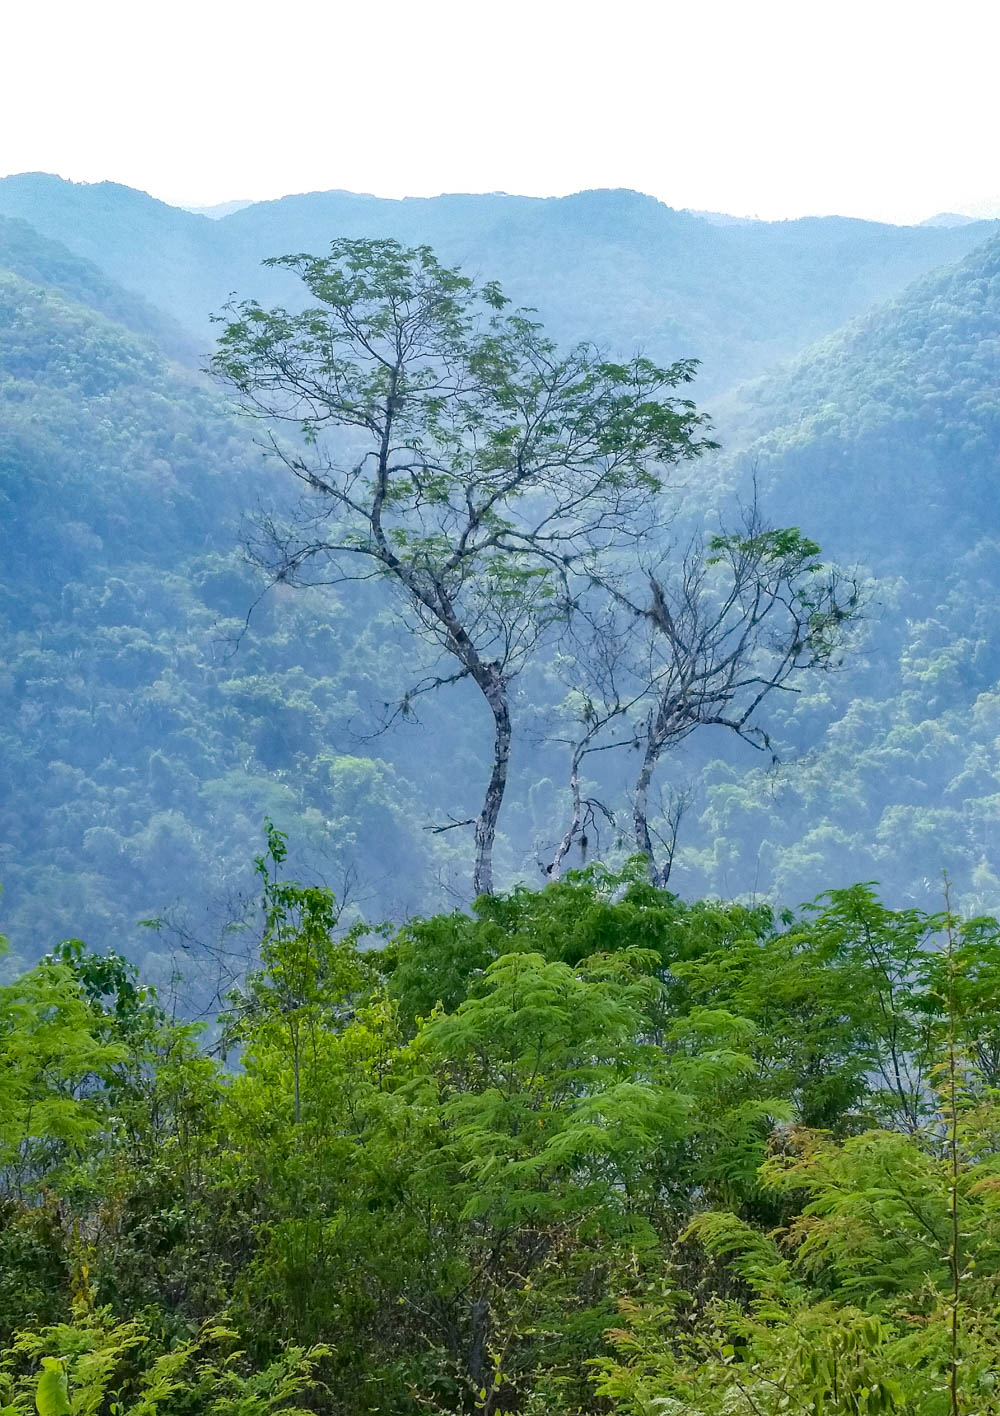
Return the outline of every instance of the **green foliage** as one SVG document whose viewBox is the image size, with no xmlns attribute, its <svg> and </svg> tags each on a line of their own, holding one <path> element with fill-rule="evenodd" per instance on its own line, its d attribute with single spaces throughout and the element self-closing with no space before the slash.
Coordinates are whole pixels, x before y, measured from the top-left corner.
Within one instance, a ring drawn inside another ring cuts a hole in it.
<svg viewBox="0 0 1000 1416">
<path fill-rule="evenodd" d="M 325 1348 L 289 1348 L 271 1365 L 253 1372 L 236 1346 L 236 1334 L 223 1324 L 207 1324 L 192 1338 L 165 1346 L 146 1321 L 116 1322 L 107 1311 L 79 1312 L 72 1322 L 20 1334 L 0 1360 L 0 1384 L 7 1416 L 96 1416 L 108 1410 L 118 1416 L 164 1416 L 197 1411 L 219 1416 L 305 1416 L 310 1409 L 303 1399 L 316 1392 L 315 1368 L 327 1354 Z"/>
<path fill-rule="evenodd" d="M 451 839 L 415 830 L 471 770 L 476 727 L 465 703 L 440 734 L 361 748 L 351 730 L 360 714 L 398 701 L 409 678 L 408 643 L 371 587 L 352 605 L 274 598 L 230 655 L 256 587 L 232 554 L 239 513 L 259 488 L 243 438 L 197 381 L 161 358 L 155 321 L 88 268 L 5 228 L 0 470 L 9 581 L 2 601 L 4 834 L 22 854 L 5 866 L 19 941 L 37 957 L 73 922 L 101 951 L 70 941 L 0 987 L 0 1405 L 6 1413 L 265 1411 L 607 1413 L 994 1413 L 997 1409 L 1000 969 L 991 848 L 997 801 L 996 549 L 982 520 L 994 438 L 995 246 L 839 338 L 759 397 L 758 480 L 780 491 L 782 512 L 908 579 L 881 589 L 888 629 L 860 675 L 788 704 L 773 739 L 780 753 L 826 738 L 794 778 L 758 779 L 692 752 L 706 789 L 672 878 L 710 890 L 758 881 L 784 898 L 838 884 L 797 916 L 657 892 L 633 869 L 590 868 L 536 891 L 521 887 L 464 912 L 413 918 L 386 941 L 363 934 L 347 894 L 355 858 L 382 861 L 378 913 L 427 911 L 455 871 Z M 140 972 L 120 953 L 130 922 L 186 892 L 245 882 L 235 867 L 266 811 L 276 821 L 256 873 L 263 894 L 261 956 L 204 1031 L 171 1018 L 166 917 Z M 559 815 L 560 790 L 530 746 L 500 853 L 510 880 Z M 305 843 L 337 890 L 282 879 L 286 830 Z M 934 909 L 942 857 L 960 873 L 964 924 Z M 543 664 L 524 690 L 543 720 L 560 693 Z M 785 531 L 767 553 L 813 565 L 813 544 Z M 647 316 L 621 308 L 608 321 L 630 341 Z M 483 376 L 504 374 L 505 349 L 483 342 Z M 499 573 L 489 584 L 500 605 L 526 586 Z M 926 582 L 912 576 L 913 546 L 929 546 Z M 889 886 L 883 898 L 845 880 L 877 875 Z M 489 457 L 501 459 L 510 437 L 498 418 Z M 608 358 L 599 375 L 613 385 L 626 366 Z M 443 447 L 456 434 L 431 407 Z"/>
<path fill-rule="evenodd" d="M 267 821 L 267 855 L 256 858 L 255 868 L 263 890 L 264 931 L 260 951 L 261 967 L 250 972 L 244 989 L 235 990 L 229 997 L 231 1012 L 222 1017 L 226 1039 L 252 1049 L 288 1049 L 294 1078 L 294 1113 L 296 1125 L 301 1120 L 302 1069 L 314 1070 L 318 1063 L 319 1047 L 318 1030 L 333 1028 L 347 1001 L 361 989 L 368 973 L 356 947 L 365 930 L 358 926 L 342 939 L 334 939 L 338 918 L 335 900 L 330 890 L 280 881 L 278 871 L 287 854 L 286 836 Z"/>
<path fill-rule="evenodd" d="M 997 1411 L 995 1294 L 998 1257 L 995 1204 L 997 1109 L 993 1099 L 962 1109 L 956 1191 L 949 1157 L 939 1138 L 950 1124 L 946 1104 L 925 1133 L 869 1132 L 839 1143 L 815 1132 L 787 1133 L 763 1171 L 765 1182 L 793 1200 L 794 1208 L 783 1230 L 768 1236 L 726 1212 L 698 1216 L 688 1234 L 738 1279 L 746 1292 L 739 1300 L 718 1292 L 691 1323 L 685 1320 L 691 1297 L 675 1289 L 667 1301 L 626 1306 L 623 1325 L 613 1336 L 618 1356 L 599 1359 L 600 1391 L 616 1398 L 622 1412 L 689 1410 L 707 1415 L 743 1408 L 767 1413 L 790 1409 L 813 1413 L 905 1412 L 923 1416 Z M 957 1253 L 949 1233 L 953 1194 L 957 1202 Z M 960 1264 L 959 1283 L 952 1289 L 952 1258 Z"/>
<path fill-rule="evenodd" d="M 3 1079 L 0 1089 L 0 1174 L 5 1191 L 21 1196 L 33 1193 L 74 1157 L 100 1125 L 100 1108 L 89 1094 L 122 1056 L 121 1048 L 100 1038 L 96 1020 L 68 967 L 47 962 L 0 989 L 0 1069 Z"/>
<path fill-rule="evenodd" d="M 70 944 L 3 993 L 8 1154 L 0 1235 L 6 1350 L 0 1366 L 0 1406 L 12 1416 L 228 1413 L 448 1412 L 650 1416 L 654 1413 L 963 1416 L 998 1412 L 996 1296 L 1000 1259 L 1000 1118 L 994 1077 L 1000 1032 L 1000 926 L 992 919 L 888 910 L 867 886 L 831 891 L 797 916 L 680 899 L 648 885 L 639 862 L 618 877 L 597 866 L 545 887 L 479 901 L 479 913 L 417 920 L 385 941 L 343 924 L 331 892 L 285 879 L 286 838 L 271 824 L 257 867 L 263 919 L 260 959 L 207 1039 L 170 1020 L 123 960 Z M 223 1067 L 213 1036 L 236 1050 Z"/>
</svg>

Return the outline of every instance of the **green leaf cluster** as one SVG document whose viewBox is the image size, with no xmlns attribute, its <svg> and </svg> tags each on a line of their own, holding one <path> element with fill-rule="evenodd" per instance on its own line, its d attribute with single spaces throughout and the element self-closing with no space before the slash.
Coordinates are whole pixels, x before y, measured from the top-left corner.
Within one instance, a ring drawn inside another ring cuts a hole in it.
<svg viewBox="0 0 1000 1416">
<path fill-rule="evenodd" d="M 14 1413 L 227 1412 L 509 1412 L 644 1416 L 660 1411 L 952 1415 L 997 1411 L 1000 1131 L 995 1071 L 1000 1033 L 1000 928 L 993 919 L 888 910 L 866 885 L 831 892 L 795 916 L 709 901 L 688 903 L 647 883 L 640 862 L 618 876 L 599 866 L 534 891 L 482 899 L 478 911 L 369 932 L 348 924 L 330 891 L 285 879 L 286 839 L 272 825 L 257 865 L 261 908 L 260 960 L 207 1031 L 174 1021 L 126 962 L 73 943 L 0 992 L 3 1067 L 0 1269 L 4 1308 L 0 1403 Z"/>
</svg>

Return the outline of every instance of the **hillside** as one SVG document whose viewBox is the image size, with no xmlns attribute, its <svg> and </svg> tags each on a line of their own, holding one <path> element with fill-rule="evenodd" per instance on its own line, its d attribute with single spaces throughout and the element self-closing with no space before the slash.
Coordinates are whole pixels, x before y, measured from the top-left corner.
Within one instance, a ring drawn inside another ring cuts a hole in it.
<svg viewBox="0 0 1000 1416">
<path fill-rule="evenodd" d="M 722 408 L 730 445 L 719 470 L 723 482 L 735 488 L 753 467 L 766 507 L 810 529 L 842 560 L 859 561 L 878 579 L 868 611 L 867 645 L 861 662 L 788 711 L 780 733 L 786 755 L 806 754 L 804 765 L 754 785 L 731 770 L 716 771 L 697 827 L 705 846 L 686 855 L 691 877 L 724 889 L 749 876 L 780 898 L 802 898 L 825 880 L 879 879 L 897 899 L 937 900 L 944 868 L 960 883 L 970 908 L 997 909 L 1000 899 L 996 852 L 1000 839 L 1000 715 L 1000 640 L 994 608 L 1000 595 L 1000 241 L 994 239 L 954 267 L 930 277 L 802 356 L 786 374 L 744 388 Z"/>
<path fill-rule="evenodd" d="M 257 591 L 237 552 L 241 517 L 268 485 L 247 436 L 204 380 L 171 366 L 152 344 L 60 292 L 0 271 L 0 548 L 4 577 L 0 611 L 1 774 L 5 786 L 0 811 L 5 925 L 21 950 L 34 954 L 68 932 L 111 943 L 131 938 L 136 921 L 187 895 L 196 916 L 240 887 L 266 811 L 292 813 L 300 838 L 324 836 L 318 852 L 333 875 L 347 873 L 353 858 L 349 840 L 331 845 L 320 823 L 329 825 L 337 790 L 364 799 L 367 783 L 330 779 L 349 704 L 327 678 L 343 629 L 328 612 L 311 620 L 307 604 L 267 602 L 237 655 L 234 642 Z M 296 762 L 303 732 L 325 787 L 303 772 L 290 784 L 282 777 Z M 316 697 L 294 663 L 316 652 L 324 637 Z M 351 831 L 387 829 L 377 804 L 367 801 Z M 396 783 L 387 812 L 405 811 L 408 789 Z M 117 293 L 102 286 L 94 297 L 113 305 Z M 41 246 L 34 268 L 50 253 Z"/>
<path fill-rule="evenodd" d="M 217 303 L 219 285 L 226 284 L 223 268 L 215 265 L 212 232 L 215 224 L 208 218 L 174 208 L 143 193 L 114 183 L 76 184 L 45 174 L 29 173 L 0 180 L 0 215 L 28 223 L 35 232 L 97 266 L 114 284 L 134 294 L 140 294 L 198 336 L 199 346 L 204 344 L 205 313 Z"/>
<path fill-rule="evenodd" d="M 209 935 L 240 917 L 264 818 L 271 814 L 292 834 L 294 868 L 325 878 L 352 906 L 401 917 L 444 900 L 465 870 L 465 843 L 423 829 L 456 806 L 456 781 L 473 799 L 482 773 L 477 712 L 460 692 L 382 737 L 378 725 L 416 674 L 421 659 L 392 602 L 375 586 L 333 594 L 272 591 L 255 609 L 261 586 L 240 552 L 244 518 L 283 499 L 285 488 L 207 379 L 169 360 L 157 345 L 101 312 L 146 310 L 84 263 L 24 229 L 18 228 L 20 269 L 59 276 L 60 289 L 0 270 L 0 702 L 2 928 L 23 955 L 34 956 L 69 933 L 140 952 L 155 972 L 186 929 Z M 172 921 L 161 942 L 135 924 L 152 915 Z M 501 851 L 508 876 L 524 859 L 506 840 Z M 525 832 L 525 800 L 512 803 L 512 830 Z"/>
<path fill-rule="evenodd" d="M 149 952 L 152 936 L 134 934 L 135 921 L 188 901 L 187 926 L 198 932 L 237 915 L 263 817 L 269 813 L 293 836 L 294 868 L 321 876 L 370 915 L 404 914 L 460 899 L 467 842 L 425 829 L 474 800 L 483 773 L 478 709 L 460 688 L 422 705 L 420 717 L 378 736 L 388 706 L 399 700 L 420 662 L 393 603 L 376 589 L 270 594 L 245 623 L 260 588 L 238 554 L 243 517 L 284 490 L 213 388 L 164 353 L 170 323 L 84 260 L 22 225 L 0 226 L 8 268 L 0 278 L 0 548 L 5 570 L 0 616 L 2 731 L 4 928 L 29 955 L 68 932 Z M 825 886 L 878 877 L 892 900 L 936 895 L 941 865 L 950 868 L 961 900 L 996 909 L 1000 884 L 991 862 L 1000 791 L 994 743 L 1000 731 L 1000 651 L 990 609 L 1000 590 L 1000 530 L 996 523 L 998 239 L 812 348 L 785 373 L 744 388 L 720 404 L 727 449 L 696 483 L 728 504 L 752 462 L 771 518 L 800 524 L 848 563 L 859 558 L 877 578 L 864 651 L 838 675 L 774 715 L 778 753 L 790 765 L 767 775 L 746 747 L 703 734 L 673 760 L 672 780 L 698 782 L 674 882 L 683 892 L 762 893 L 792 903 Z M 564 811 L 564 752 L 547 739 L 546 706 L 565 691 L 538 672 L 522 684 L 512 785 L 496 854 L 500 878 L 534 880 Z M 262 219 L 249 208 L 206 227 Z"/>
<path fill-rule="evenodd" d="M 186 325 L 207 349 L 212 333 L 208 318 L 234 290 L 266 300 L 293 299 L 294 289 L 277 273 L 260 270 L 262 258 L 297 250 L 322 251 L 334 236 L 393 236 L 407 244 L 429 243 L 446 260 L 503 282 L 514 300 L 536 307 L 559 340 L 595 339 L 620 353 L 641 344 L 654 358 L 698 357 L 704 362 L 698 385 L 701 400 L 765 371 L 934 268 L 960 258 L 984 240 L 993 224 L 975 223 L 961 228 L 897 227 L 837 218 L 722 226 L 628 190 L 583 192 L 566 198 L 539 199 L 495 194 L 390 200 L 338 191 L 306 194 L 247 206 L 217 219 L 168 206 L 144 194 L 110 183 L 74 184 L 43 174 L 25 174 L 0 180 L 0 215 L 25 219 L 43 234 L 98 264 L 113 281 L 142 295 Z"/>
<path fill-rule="evenodd" d="M 44 238 L 24 220 L 0 218 L 0 268 L 27 281 L 57 291 L 68 300 L 82 304 L 133 332 L 154 340 L 167 354 L 190 361 L 196 357 L 196 341 L 180 324 L 141 296 L 128 292 L 108 278 L 94 262 L 73 254 L 64 244 Z"/>
<path fill-rule="evenodd" d="M 827 546 L 838 555 L 863 555 L 885 572 L 905 570 L 915 556 L 948 557 L 963 553 L 995 503 L 1000 424 L 1000 239 L 994 238 L 959 263 L 912 286 L 904 295 L 846 327 L 804 354 L 783 374 L 747 385 L 719 406 L 720 426 L 729 451 L 757 464 L 759 485 L 793 517 L 820 521 Z"/>
</svg>

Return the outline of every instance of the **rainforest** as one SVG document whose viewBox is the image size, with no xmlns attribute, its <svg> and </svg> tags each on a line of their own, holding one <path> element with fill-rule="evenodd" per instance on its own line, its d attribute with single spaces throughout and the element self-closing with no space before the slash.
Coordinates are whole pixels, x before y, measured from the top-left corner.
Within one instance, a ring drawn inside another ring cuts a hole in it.
<svg viewBox="0 0 1000 1416">
<path fill-rule="evenodd" d="M 28 174 L 0 179 L 0 909 L 0 1416 L 525 1413 L 529 1416 L 999 1413 L 1000 1116 L 1000 642 L 997 638 L 1000 236 L 995 220 L 896 226 L 836 217 L 738 222 L 613 189 L 545 199 L 495 195 L 396 200 L 322 191 L 205 216 L 125 187 Z"/>
</svg>

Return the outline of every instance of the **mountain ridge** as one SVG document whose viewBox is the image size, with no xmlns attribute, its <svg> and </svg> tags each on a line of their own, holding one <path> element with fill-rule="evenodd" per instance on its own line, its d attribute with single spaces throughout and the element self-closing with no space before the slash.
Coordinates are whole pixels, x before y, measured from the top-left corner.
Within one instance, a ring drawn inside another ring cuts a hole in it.
<svg viewBox="0 0 1000 1416">
<path fill-rule="evenodd" d="M 629 189 L 589 191 L 553 199 L 481 194 L 391 199 L 333 191 L 295 195 L 247 206 L 215 221 L 114 184 L 79 185 L 38 174 L 0 180 L 0 215 L 19 217 L 98 265 L 110 279 L 141 295 L 190 329 L 204 355 L 213 333 L 209 317 L 234 291 L 270 302 L 295 299 L 295 286 L 279 272 L 260 269 L 264 257 L 296 250 L 324 250 L 332 237 L 394 236 L 406 244 L 431 244 L 443 259 L 502 283 L 516 303 L 534 307 L 562 343 L 590 337 L 620 355 L 640 346 L 663 362 L 690 356 L 703 360 L 696 392 L 704 400 L 775 365 L 928 270 L 964 255 L 995 228 L 989 223 L 954 229 L 894 227 L 839 218 L 806 218 L 793 222 L 718 226 Z"/>
<path fill-rule="evenodd" d="M 1 815 L 6 926 L 22 947 L 45 949 L 62 932 L 126 946 L 133 922 L 188 894 L 196 912 L 215 899 L 239 899 L 265 814 L 293 836 L 296 870 L 324 875 L 339 893 L 360 877 L 378 915 L 439 907 L 462 870 L 462 840 L 420 830 L 455 809 L 455 789 L 482 776 L 475 706 L 457 691 L 390 736 L 372 736 L 381 711 L 404 692 L 411 652 L 394 609 L 373 588 L 327 597 L 278 589 L 245 621 L 260 588 L 238 553 L 241 514 L 280 495 L 282 485 L 202 376 L 172 366 L 151 332 L 133 332 L 111 314 L 145 319 L 148 311 L 91 266 L 16 224 L 21 275 L 0 276 L 0 533 L 7 580 L 0 602 L 0 772 L 10 788 Z M 740 746 L 701 736 L 671 763 L 676 781 L 697 780 L 700 795 L 686 818 L 672 884 L 690 894 L 759 892 L 791 904 L 822 887 L 881 876 L 889 899 L 909 898 L 915 869 L 933 883 L 943 855 L 960 900 L 1000 907 L 1000 874 L 985 847 L 1000 798 L 994 741 L 1000 739 L 1000 652 L 989 609 L 1000 595 L 1000 527 L 996 513 L 997 238 L 807 350 L 787 372 L 745 387 L 732 404 L 730 449 L 696 469 L 689 499 L 714 515 L 756 455 L 765 514 L 780 525 L 793 520 L 831 552 L 866 559 L 882 624 L 842 674 L 774 711 L 774 752 L 797 768 L 776 774 L 749 771 Z M 535 843 L 548 840 L 565 804 L 560 752 L 521 731 L 496 864 L 505 881 L 538 881 Z M 542 666 L 517 705 L 520 725 L 559 702 Z M 588 208 L 613 223 L 616 199 L 604 195 Z"/>
</svg>

